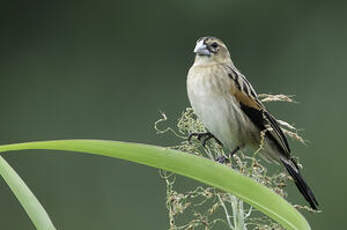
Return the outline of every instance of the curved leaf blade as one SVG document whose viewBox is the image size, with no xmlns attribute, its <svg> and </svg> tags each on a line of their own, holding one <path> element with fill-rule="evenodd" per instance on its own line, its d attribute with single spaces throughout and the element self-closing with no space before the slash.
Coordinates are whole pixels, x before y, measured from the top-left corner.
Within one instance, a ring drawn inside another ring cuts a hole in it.
<svg viewBox="0 0 347 230">
<path fill-rule="evenodd" d="M 310 226 L 303 216 L 291 205 L 281 197 L 266 187 L 243 175 L 223 165 L 201 157 L 166 148 L 143 144 L 101 140 L 57 140 L 55 141 L 47 141 L 33 142 L 5 145 L 0 146 L 0 152 L 4 152 L 17 150 L 34 149 L 59 150 L 87 153 L 106 156 L 131 161 L 176 173 L 191 178 L 233 194 L 242 199 L 279 223 L 288 230 L 310 230 Z"/>
<path fill-rule="evenodd" d="M 8 164 L 4 158 L 0 156 L 0 174 L 4 179 L 19 201 L 37 229 L 42 230 L 55 230 L 55 228 L 49 217 L 47 213 L 38 200 L 30 190 L 26 184 L 10 165 Z"/>
</svg>

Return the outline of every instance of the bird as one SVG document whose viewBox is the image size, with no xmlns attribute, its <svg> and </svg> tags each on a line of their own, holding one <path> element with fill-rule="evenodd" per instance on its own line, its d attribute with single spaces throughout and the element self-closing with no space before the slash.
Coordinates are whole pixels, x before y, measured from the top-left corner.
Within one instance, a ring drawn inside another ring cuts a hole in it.
<svg viewBox="0 0 347 230">
<path fill-rule="evenodd" d="M 309 185 L 304 181 L 296 160 L 292 157 L 290 148 L 287 139 L 274 116 L 268 111 L 260 100 L 255 90 L 251 84 L 246 78 L 235 66 L 232 60 L 228 49 L 224 42 L 213 36 L 206 36 L 198 39 L 194 48 L 195 58 L 193 64 L 189 70 L 187 76 L 187 91 L 189 100 L 194 112 L 205 127 L 208 132 L 202 133 L 193 133 L 188 137 L 197 136 L 200 141 L 204 137 L 207 139 L 214 138 L 227 149 L 231 151 L 230 156 L 245 148 L 252 149 L 259 149 L 261 145 L 261 155 L 268 161 L 282 164 L 292 178 L 300 192 L 310 205 L 312 209 L 317 210 L 319 205 Z"/>
</svg>

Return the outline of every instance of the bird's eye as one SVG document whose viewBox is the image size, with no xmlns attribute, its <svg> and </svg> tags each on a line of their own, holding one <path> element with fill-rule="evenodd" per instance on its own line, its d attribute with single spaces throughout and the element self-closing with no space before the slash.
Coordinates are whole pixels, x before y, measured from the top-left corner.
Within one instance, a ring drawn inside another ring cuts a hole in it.
<svg viewBox="0 0 347 230">
<path fill-rule="evenodd" d="M 211 45 L 213 48 L 217 48 L 218 47 L 218 43 L 216 42 L 212 43 Z"/>
</svg>

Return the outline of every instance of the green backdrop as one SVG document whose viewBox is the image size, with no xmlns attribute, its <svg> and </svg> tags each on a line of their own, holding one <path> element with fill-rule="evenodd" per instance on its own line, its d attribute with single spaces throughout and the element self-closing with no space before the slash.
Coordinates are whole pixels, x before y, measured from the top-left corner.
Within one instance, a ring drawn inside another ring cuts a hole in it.
<svg viewBox="0 0 347 230">
<path fill-rule="evenodd" d="M 314 215 L 305 214 L 313 229 L 344 229 L 347 223 L 345 211 L 347 188 L 345 173 L 347 156 L 345 142 L 347 104 L 345 100 L 347 47 L 347 3 L 343 1 L 308 1 L 202 0 L 136 1 L 132 0 L 94 1 L 8 1 L 4 0 L 0 8 L 0 138 L 0 144 L 37 140 L 72 138 L 91 138 L 132 141 L 163 145 L 176 144 L 178 140 L 171 136 L 158 136 L 153 129 L 153 122 L 161 117 L 158 111 L 164 111 L 171 120 L 171 126 L 189 104 L 187 97 L 185 83 L 187 71 L 192 63 L 195 40 L 203 35 L 215 35 L 226 42 L 236 65 L 249 79 L 258 92 L 294 94 L 299 104 L 284 104 L 274 103 L 268 106 L 276 117 L 293 122 L 298 127 L 304 129 L 304 135 L 310 142 L 307 147 L 292 142 L 293 153 L 299 155 L 305 167 L 303 173 L 319 200 L 323 213 Z M 168 229 L 168 222 L 165 201 L 165 185 L 158 175 L 158 170 L 124 161 L 74 153 L 37 151 L 27 151 L 3 155 L 28 184 L 47 210 L 58 229 Z M 0 215 L 1 229 L 35 229 L 5 182 L 0 180 Z M 293 184 L 288 189 L 290 201 L 305 203 Z"/>
</svg>

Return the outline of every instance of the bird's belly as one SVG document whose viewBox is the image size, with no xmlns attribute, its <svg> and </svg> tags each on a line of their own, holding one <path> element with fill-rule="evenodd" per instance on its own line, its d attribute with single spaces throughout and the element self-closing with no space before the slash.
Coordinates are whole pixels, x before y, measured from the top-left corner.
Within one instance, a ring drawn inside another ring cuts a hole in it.
<svg viewBox="0 0 347 230">
<path fill-rule="evenodd" d="M 226 92 L 217 91 L 210 87 L 204 87 L 204 85 L 194 84 L 196 85 L 188 90 L 188 95 L 193 109 L 206 128 L 219 140 L 222 142 L 225 147 L 231 150 L 238 146 L 243 147 L 245 144 L 245 129 L 243 129 L 245 118 L 237 103 L 232 95 Z"/>
</svg>

